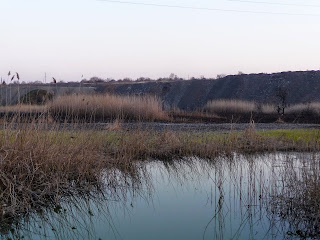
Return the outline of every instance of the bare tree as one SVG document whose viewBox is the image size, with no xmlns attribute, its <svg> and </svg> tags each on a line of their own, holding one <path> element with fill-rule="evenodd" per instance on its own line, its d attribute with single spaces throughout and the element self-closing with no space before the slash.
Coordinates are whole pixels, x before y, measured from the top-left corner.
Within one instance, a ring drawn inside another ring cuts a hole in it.
<svg viewBox="0 0 320 240">
<path fill-rule="evenodd" d="M 226 77 L 226 74 L 218 74 L 216 78 L 219 79 Z"/>
<path fill-rule="evenodd" d="M 282 86 L 278 86 L 276 90 L 276 96 L 278 99 L 279 100 L 277 110 L 279 115 L 284 115 L 285 111 L 285 109 L 287 106 L 288 89 Z"/>
<path fill-rule="evenodd" d="M 172 80 L 177 80 L 178 78 L 178 76 L 176 74 L 172 73 L 169 75 L 169 79 Z"/>
</svg>

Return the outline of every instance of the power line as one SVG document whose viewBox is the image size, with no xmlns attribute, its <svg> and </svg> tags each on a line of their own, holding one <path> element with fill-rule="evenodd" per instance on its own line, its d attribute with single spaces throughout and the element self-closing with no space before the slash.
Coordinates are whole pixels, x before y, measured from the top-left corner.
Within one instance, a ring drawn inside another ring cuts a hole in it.
<svg viewBox="0 0 320 240">
<path fill-rule="evenodd" d="M 161 7 L 174 8 L 185 9 L 202 10 L 211 11 L 230 12 L 245 13 L 260 14 L 279 15 L 300 16 L 307 16 L 320 17 L 320 15 L 318 14 L 311 14 L 295 13 L 275 12 L 259 11 L 239 10 L 229 9 L 215 8 L 197 7 L 187 6 L 177 5 L 157 4 L 153 3 L 135 2 L 122 1 L 114 0 L 96 0 L 99 1 L 106 2 L 123 4 L 134 5 L 141 5 L 146 6 Z"/>
<path fill-rule="evenodd" d="M 315 5 L 303 4 L 281 3 L 272 2 L 260 1 L 241 0 L 228 0 L 226 1 L 235 2 L 250 3 L 257 4 L 261 4 L 276 5 L 289 6 L 306 7 L 318 7 L 319 9 L 320 5 Z"/>
</svg>

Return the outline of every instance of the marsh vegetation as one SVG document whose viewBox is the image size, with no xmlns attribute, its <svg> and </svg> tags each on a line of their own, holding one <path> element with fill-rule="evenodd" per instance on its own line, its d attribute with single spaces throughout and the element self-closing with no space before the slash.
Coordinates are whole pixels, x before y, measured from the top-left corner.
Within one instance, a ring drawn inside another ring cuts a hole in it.
<svg viewBox="0 0 320 240">
<path fill-rule="evenodd" d="M 17 113 L 23 114 L 32 118 L 45 115 L 54 121 L 59 122 L 84 122 L 88 123 L 99 122 L 108 122 L 116 120 L 127 122 L 160 122 L 185 123 L 192 122 L 197 123 L 201 122 L 208 123 L 247 123 L 254 119 L 255 122 L 264 123 L 284 122 L 291 123 L 320 123 L 320 104 L 317 102 L 302 103 L 293 105 L 270 103 L 263 104 L 255 101 L 247 101 L 236 99 L 222 99 L 209 101 L 203 108 L 195 109 L 191 111 L 183 110 L 176 107 L 168 108 L 160 98 L 154 95 L 125 95 L 125 96 L 110 94 L 84 94 L 82 93 L 53 96 L 53 92 L 42 90 L 33 90 L 21 97 L 20 104 L 14 105 L 5 105 L 0 107 L 0 117 L 13 116 Z"/>
<path fill-rule="evenodd" d="M 250 118 L 260 122 L 289 122 L 293 123 L 300 122 L 315 123 L 319 123 L 320 113 L 320 102 L 311 102 L 295 104 L 291 105 L 282 102 L 277 104 L 275 103 L 266 103 L 264 104 L 253 101 L 247 101 L 236 99 L 220 99 L 210 101 L 204 106 L 204 111 L 208 113 L 214 114 L 223 118 L 224 117 L 230 120 L 233 119 L 241 122 L 245 121 L 249 121 Z"/>
<path fill-rule="evenodd" d="M 59 98 L 46 105 L 21 105 L 13 107 L 4 107 L 0 135 L 0 228 L 4 236 L 16 238 L 37 232 L 44 238 L 49 236 L 62 237 L 99 239 L 88 230 L 84 221 L 91 221 L 92 209 L 104 209 L 112 235 L 118 234 L 112 220 L 113 216 L 105 206 L 116 202 L 126 208 L 134 206 L 135 197 L 151 200 L 159 178 L 153 176 L 154 172 L 160 171 L 171 176 L 179 176 L 180 184 L 184 185 L 183 178 L 196 175 L 201 187 L 203 178 L 210 175 L 210 196 L 205 192 L 213 210 L 203 233 L 204 238 L 224 239 L 226 218 L 222 211 L 227 208 L 226 191 L 235 192 L 234 200 L 239 199 L 238 206 L 234 211 L 235 216 L 247 206 L 251 208 L 237 221 L 251 227 L 260 213 L 277 219 L 269 229 L 274 229 L 281 226 L 280 235 L 296 237 L 318 237 L 318 231 L 315 227 L 320 215 L 313 209 L 317 207 L 319 168 L 318 154 L 320 147 L 320 130 L 314 129 L 280 130 L 257 131 L 252 121 L 245 131 L 231 131 L 225 132 L 156 130 L 139 127 L 139 121 L 157 121 L 171 118 L 163 109 L 160 100 L 154 97 L 141 97 L 97 96 L 79 95 Z M 88 128 L 87 124 L 99 120 L 111 121 L 104 129 L 97 128 L 95 124 Z M 124 121 L 138 121 L 136 128 L 129 130 L 121 126 Z M 232 237 L 242 239 L 244 231 L 240 225 L 238 230 L 232 228 Z M 79 214 L 83 214 L 84 220 L 75 227 Z M 304 223 L 293 220 L 305 214 Z M 214 231 L 207 235 L 209 226 L 214 227 Z M 272 154 L 262 161 L 263 156 L 268 153 Z M 25 115 L 33 111 L 41 114 Z M 276 153 L 283 152 L 280 159 Z M 256 213 L 258 205 L 261 212 Z M 264 223 L 268 219 L 262 218 Z"/>
</svg>

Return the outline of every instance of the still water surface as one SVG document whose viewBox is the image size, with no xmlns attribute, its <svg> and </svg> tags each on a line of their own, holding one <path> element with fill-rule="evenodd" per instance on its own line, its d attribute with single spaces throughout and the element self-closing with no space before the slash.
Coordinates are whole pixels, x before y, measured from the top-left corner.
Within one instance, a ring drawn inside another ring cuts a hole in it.
<svg viewBox="0 0 320 240">
<path fill-rule="evenodd" d="M 189 159 L 167 163 L 155 161 L 146 164 L 141 162 L 141 174 L 135 181 L 128 179 L 119 181 L 119 188 L 112 191 L 106 186 L 104 196 L 100 195 L 93 198 L 66 200 L 62 207 L 48 210 L 41 216 L 35 214 L 10 232 L 3 231 L 2 239 L 9 237 L 13 238 L 38 239 L 153 239 L 186 239 L 306 239 L 314 229 L 307 229 L 317 223 L 313 219 L 310 223 L 301 221 L 295 216 L 291 216 L 294 211 L 288 210 L 287 205 L 295 203 L 291 199 L 300 196 L 292 192 L 292 188 L 302 186 L 307 174 L 319 176 L 319 157 L 315 155 L 297 153 L 287 154 L 280 154 L 245 156 L 234 156 L 228 159 L 218 159 L 213 162 L 200 159 Z"/>
</svg>

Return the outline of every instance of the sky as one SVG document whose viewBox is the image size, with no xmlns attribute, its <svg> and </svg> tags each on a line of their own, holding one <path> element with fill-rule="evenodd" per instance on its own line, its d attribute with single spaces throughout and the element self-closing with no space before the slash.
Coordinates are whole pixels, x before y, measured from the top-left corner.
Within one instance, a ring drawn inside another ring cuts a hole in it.
<svg viewBox="0 0 320 240">
<path fill-rule="evenodd" d="M 126 2 L 141 3 L 145 5 L 92 0 L 0 0 L 0 77 L 7 78 L 8 71 L 19 72 L 22 81 L 43 81 L 46 72 L 48 81 L 54 76 L 57 80 L 72 81 L 80 81 L 82 76 L 88 79 L 94 76 L 104 78 L 128 78 L 148 77 L 152 78 L 167 77 L 172 73 L 185 78 L 205 76 L 214 77 L 218 74 L 235 74 L 239 72 L 250 73 L 310 70 L 320 70 L 320 0 L 252 0 L 246 1 L 210 0 L 125 0 Z M 192 8 L 165 7 L 161 5 L 188 7 Z M 162 6 L 152 6 L 147 4 L 154 4 Z"/>
</svg>

